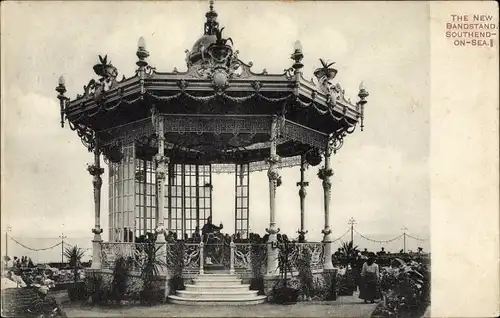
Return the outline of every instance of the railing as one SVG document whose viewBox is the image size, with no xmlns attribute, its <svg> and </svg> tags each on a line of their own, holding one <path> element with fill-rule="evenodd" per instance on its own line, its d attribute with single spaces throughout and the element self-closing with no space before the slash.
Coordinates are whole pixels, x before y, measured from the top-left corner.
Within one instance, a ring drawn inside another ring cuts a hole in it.
<svg viewBox="0 0 500 318">
<path fill-rule="evenodd" d="M 205 265 L 221 265 L 232 272 L 239 271 L 252 271 L 256 263 L 260 268 L 261 272 L 265 271 L 267 256 L 267 244 L 225 242 L 221 241 L 205 243 L 187 243 L 180 241 L 175 243 L 159 243 L 155 244 L 155 257 L 164 259 L 169 271 L 189 273 L 203 273 Z M 130 265 L 132 271 L 141 271 L 151 251 L 146 250 L 152 246 L 147 243 L 102 242 L 101 247 L 101 260 L 102 268 L 112 270 L 118 257 L 124 257 Z M 311 256 L 310 266 L 312 270 L 322 269 L 325 258 L 323 243 L 295 243 L 294 248 L 290 256 L 293 271 L 296 271 L 295 264 L 299 257 L 308 250 Z M 206 263 L 209 257 L 211 262 Z M 164 244 L 165 249 L 160 248 Z"/>
<path fill-rule="evenodd" d="M 103 269 L 108 269 L 113 270 L 115 262 L 119 257 L 123 257 L 129 262 L 131 262 L 130 266 L 132 271 L 139 271 L 142 267 L 147 258 L 147 255 L 145 251 L 145 243 L 132 243 L 110 242 L 102 242 L 101 245 L 101 265 Z"/>
<path fill-rule="evenodd" d="M 262 268 L 261 269 L 265 268 L 267 256 L 267 244 L 238 243 L 234 243 L 233 253 L 234 257 L 234 268 L 237 270 L 245 270 L 252 271 L 252 264 L 260 264 Z"/>
<path fill-rule="evenodd" d="M 293 266 L 293 270 L 296 270 L 295 266 L 295 262 L 301 255 L 305 253 L 305 249 L 309 251 L 311 256 L 310 266 L 312 270 L 323 269 L 325 259 L 324 248 L 324 243 L 312 242 L 308 242 L 304 243 L 296 243 L 294 250 L 290 258 L 291 258 Z"/>
</svg>

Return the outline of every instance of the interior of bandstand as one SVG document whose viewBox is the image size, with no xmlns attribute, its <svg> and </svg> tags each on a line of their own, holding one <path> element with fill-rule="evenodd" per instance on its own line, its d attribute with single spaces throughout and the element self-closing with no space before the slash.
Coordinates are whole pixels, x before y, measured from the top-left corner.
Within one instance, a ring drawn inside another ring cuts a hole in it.
<svg viewBox="0 0 500 318">
<path fill-rule="evenodd" d="M 220 185 L 234 196 L 234 233 L 236 237 L 243 239 L 248 238 L 249 230 L 249 213 L 250 209 L 249 192 L 250 164 L 195 164 L 169 163 L 164 187 L 165 235 L 171 234 L 177 239 L 192 238 L 196 232 L 199 234 L 208 217 L 213 215 L 213 194 L 212 173 L 228 173 L 232 175 L 235 183 Z M 123 146 L 122 151 L 124 157 L 120 163 L 109 162 L 109 218 L 108 235 L 110 242 L 134 242 L 142 235 L 155 232 L 158 218 L 156 181 L 156 166 L 154 162 L 152 147 L 138 143 L 131 143 Z M 253 163 L 254 170 L 259 168 Z"/>
</svg>

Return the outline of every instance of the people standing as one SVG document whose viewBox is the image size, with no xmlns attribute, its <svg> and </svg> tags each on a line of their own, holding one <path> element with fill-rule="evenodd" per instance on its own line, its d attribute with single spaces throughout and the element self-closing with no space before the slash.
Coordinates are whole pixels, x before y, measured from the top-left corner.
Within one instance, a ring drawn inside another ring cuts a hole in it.
<svg viewBox="0 0 500 318">
<path fill-rule="evenodd" d="M 374 256 L 370 255 L 367 260 L 363 265 L 361 275 L 361 279 L 362 283 L 360 287 L 360 293 L 359 297 L 364 300 L 364 303 L 370 302 L 373 303 L 379 298 L 378 292 L 379 278 L 379 266 L 374 261 Z"/>
</svg>

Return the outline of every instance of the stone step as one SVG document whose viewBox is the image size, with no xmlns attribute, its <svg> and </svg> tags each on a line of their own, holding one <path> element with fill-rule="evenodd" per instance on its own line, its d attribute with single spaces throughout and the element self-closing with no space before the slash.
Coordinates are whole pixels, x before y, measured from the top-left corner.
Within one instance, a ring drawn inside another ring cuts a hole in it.
<svg viewBox="0 0 500 318">
<path fill-rule="evenodd" d="M 201 291 L 202 292 L 196 291 L 192 291 L 182 290 L 184 291 L 180 290 L 176 292 L 179 297 L 196 299 L 222 299 L 249 298 L 257 296 L 258 291 L 253 291 L 249 290 L 243 291 Z"/>
<path fill-rule="evenodd" d="M 172 295 L 167 297 L 171 303 L 185 305 L 251 305 L 260 304 L 265 302 L 267 297 L 265 296 L 261 296 L 234 298 L 225 299 L 219 298 L 186 298 L 178 296 Z"/>
<path fill-rule="evenodd" d="M 195 278 L 194 280 L 194 284 L 198 286 L 211 287 L 226 286 L 230 286 L 239 285 L 243 282 L 242 281 L 241 279 L 225 280 L 220 280 L 215 278 L 199 280 L 200 279 Z"/>
<path fill-rule="evenodd" d="M 230 280 L 239 279 L 237 278 L 239 277 L 234 274 L 219 273 L 217 274 L 201 274 L 196 277 L 197 279 L 204 280 L 210 280 L 214 279 L 221 280 Z"/>
<path fill-rule="evenodd" d="M 190 284 L 186 284 L 185 286 L 187 291 L 246 291 L 250 290 L 250 286 L 249 284 L 245 284 L 223 285 L 204 285 L 196 284 L 192 285 Z"/>
</svg>

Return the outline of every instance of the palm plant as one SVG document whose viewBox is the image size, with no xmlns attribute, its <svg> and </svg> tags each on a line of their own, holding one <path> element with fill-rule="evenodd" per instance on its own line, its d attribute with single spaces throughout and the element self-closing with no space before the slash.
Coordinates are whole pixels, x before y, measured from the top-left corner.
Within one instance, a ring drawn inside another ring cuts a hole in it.
<svg viewBox="0 0 500 318">
<path fill-rule="evenodd" d="M 251 257 L 250 261 L 251 261 L 252 276 L 250 289 L 254 290 L 258 290 L 260 295 L 264 295 L 265 293 L 264 289 L 263 270 L 263 266 L 265 265 L 265 261 L 267 254 L 267 246 L 259 243 L 261 242 L 256 240 L 251 242 Z"/>
<path fill-rule="evenodd" d="M 71 300 L 77 300 L 82 298 L 84 293 L 84 288 L 79 288 L 78 283 L 79 274 L 78 271 L 81 265 L 81 261 L 84 255 L 84 250 L 75 246 L 72 247 L 67 247 L 64 252 L 64 256 L 65 256 L 68 262 L 69 266 L 73 268 L 74 279 L 73 286 L 68 288 L 68 295 Z"/>
<path fill-rule="evenodd" d="M 78 270 L 81 265 L 81 261 L 85 253 L 84 250 L 76 246 L 72 246 L 74 247 L 67 247 L 64 252 L 64 256 L 65 256 L 68 262 L 68 265 L 73 268 L 74 272 L 74 283 L 76 284 L 78 280 Z"/>
<path fill-rule="evenodd" d="M 156 240 L 152 239 L 147 239 L 143 244 L 143 252 L 145 256 L 145 260 L 142 265 L 141 272 L 141 277 L 143 281 L 143 290 L 141 294 L 142 295 L 141 299 L 144 301 L 149 301 L 153 293 L 152 289 L 153 281 L 160 273 L 162 268 L 166 267 L 166 262 L 159 256 L 159 251 L 163 246 L 156 246 Z"/>
<path fill-rule="evenodd" d="M 357 258 L 359 252 L 358 247 L 359 246 L 354 246 L 352 241 L 348 241 L 350 242 L 342 242 L 341 248 L 340 249 L 342 264 L 346 266 L 353 263 Z"/>
<path fill-rule="evenodd" d="M 132 260 L 120 255 L 115 261 L 113 272 L 112 288 L 111 289 L 113 297 L 115 301 L 120 302 L 127 289 L 126 285 L 127 277 L 130 267 Z"/>
<path fill-rule="evenodd" d="M 231 44 L 233 44 L 233 40 L 230 38 L 223 38 L 222 36 L 222 32 L 224 29 L 224 27 L 223 27 L 219 30 L 218 28 L 215 32 L 216 38 L 216 44 L 219 45 L 227 45 L 227 42 L 231 42 Z"/>
<path fill-rule="evenodd" d="M 323 59 L 320 59 L 321 67 L 315 70 L 314 75 L 319 79 L 323 78 L 325 75 L 328 80 L 329 80 L 333 79 L 336 75 L 337 74 L 337 70 L 331 67 L 331 66 L 335 64 L 335 62 L 329 63 Z"/>
<path fill-rule="evenodd" d="M 323 59 L 319 58 L 321 59 L 319 59 L 321 63 L 323 68 L 325 69 L 329 69 L 330 67 L 331 66 L 335 64 L 335 62 L 329 63 Z"/>
<path fill-rule="evenodd" d="M 281 279 L 277 288 L 274 288 L 274 293 L 275 301 L 282 304 L 293 303 L 297 301 L 298 295 L 298 290 L 288 287 L 288 272 L 292 270 L 292 266 L 294 265 L 295 259 L 292 259 L 294 250 L 296 249 L 295 243 L 286 239 L 280 240 L 279 238 L 276 247 L 279 251 L 278 256 L 278 268 L 280 272 Z"/>
</svg>

